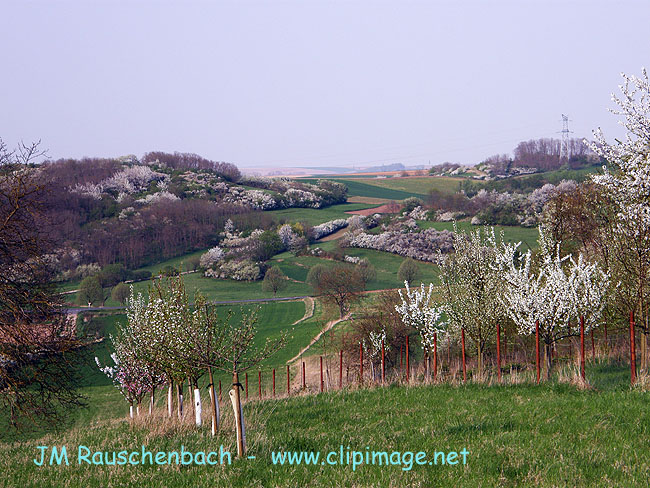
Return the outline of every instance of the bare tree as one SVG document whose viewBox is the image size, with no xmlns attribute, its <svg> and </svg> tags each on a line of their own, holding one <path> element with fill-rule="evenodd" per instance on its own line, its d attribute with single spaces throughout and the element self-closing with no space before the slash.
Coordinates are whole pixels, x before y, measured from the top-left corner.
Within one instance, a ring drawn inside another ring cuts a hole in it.
<svg viewBox="0 0 650 488">
<path fill-rule="evenodd" d="M 352 267 L 339 265 L 329 268 L 323 269 L 314 280 L 312 284 L 316 293 L 322 296 L 323 301 L 327 303 L 332 303 L 338 306 L 341 319 L 348 312 L 350 303 L 359 299 L 360 293 L 365 288 L 365 281 L 362 273 L 358 267 Z"/>
<path fill-rule="evenodd" d="M 225 320 L 217 320 L 214 308 L 203 308 L 208 323 L 211 328 L 209 344 L 204 350 L 209 351 L 209 360 L 205 360 L 208 355 L 203 356 L 207 366 L 216 368 L 231 374 L 233 379 L 232 388 L 229 393 L 233 407 L 237 434 L 237 441 L 238 457 L 244 457 L 246 450 L 245 429 L 244 425 L 243 410 L 241 404 L 240 389 L 243 389 L 239 379 L 240 374 L 256 366 L 286 345 L 286 332 L 273 340 L 267 339 L 263 346 L 255 346 L 254 344 L 257 334 L 257 310 L 242 315 L 241 322 L 233 323 L 228 315 Z"/>
<path fill-rule="evenodd" d="M 37 143 L 29 145 L 21 144 L 16 151 L 9 151 L 5 143 L 0 139 L 0 405 L 7 413 L 0 416 L 7 419 L 12 427 L 24 427 L 46 421 L 51 425 L 60 424 L 66 417 L 66 408 L 84 404 L 76 389 L 79 379 L 77 366 L 83 355 L 79 349 L 81 343 L 76 337 L 74 325 L 69 323 L 61 308 L 61 302 L 52 285 L 53 268 L 50 257 L 55 245 L 50 241 L 42 204 L 47 188 L 39 177 L 39 170 L 33 163 L 44 154 Z"/>
</svg>

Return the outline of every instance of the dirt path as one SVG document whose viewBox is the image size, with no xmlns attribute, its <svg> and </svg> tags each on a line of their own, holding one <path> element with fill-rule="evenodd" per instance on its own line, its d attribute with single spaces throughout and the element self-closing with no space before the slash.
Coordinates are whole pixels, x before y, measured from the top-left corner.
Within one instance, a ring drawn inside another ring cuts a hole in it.
<svg viewBox="0 0 650 488">
<path fill-rule="evenodd" d="M 337 324 L 350 318 L 350 314 L 348 314 L 342 318 L 335 319 L 328 322 L 325 326 L 312 340 L 305 348 L 301 349 L 299 353 L 291 359 L 287 361 L 287 365 L 295 361 L 301 357 L 304 353 L 320 339 L 322 335 L 330 330 Z"/>
<path fill-rule="evenodd" d="M 304 316 L 300 319 L 293 323 L 292 326 L 294 326 L 312 317 L 313 317 L 315 308 L 315 300 L 311 297 L 307 297 L 303 299 L 306 307 Z"/>
<path fill-rule="evenodd" d="M 385 204 L 380 206 L 361 210 L 344 212 L 347 214 L 359 215 L 366 216 L 373 215 L 376 213 L 396 213 L 391 204 Z M 396 210 L 399 211 L 399 208 Z"/>
</svg>

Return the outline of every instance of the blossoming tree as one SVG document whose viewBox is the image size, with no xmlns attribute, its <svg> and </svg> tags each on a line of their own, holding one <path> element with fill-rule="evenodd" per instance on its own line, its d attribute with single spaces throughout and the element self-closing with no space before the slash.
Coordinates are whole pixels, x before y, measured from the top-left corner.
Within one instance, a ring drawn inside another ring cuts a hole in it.
<svg viewBox="0 0 650 488">
<path fill-rule="evenodd" d="M 499 298 L 503 294 L 504 282 L 501 278 L 497 264 L 497 239 L 494 228 L 472 231 L 467 234 L 460 232 L 454 223 L 454 254 L 447 256 L 440 267 L 440 274 L 445 312 L 449 320 L 450 329 L 457 335 L 464 329 L 477 348 L 478 374 L 481 378 L 483 371 L 483 356 L 487 343 L 493 340 L 498 323 L 504 324 L 507 314 Z M 503 235 L 499 241 L 503 242 Z"/>
<path fill-rule="evenodd" d="M 447 325 L 443 318 L 443 312 L 442 307 L 438 307 L 434 305 L 432 297 L 433 291 L 433 285 L 431 282 L 427 290 L 422 282 L 420 288 L 410 288 L 408 282 L 405 282 L 406 292 L 405 296 L 400 289 L 399 292 L 401 302 L 395 308 L 405 325 L 418 331 L 423 349 L 428 356 L 434 346 L 437 334 L 446 331 Z"/>
<path fill-rule="evenodd" d="M 593 176 L 592 180 L 611 197 L 615 207 L 616 218 L 611 228 L 611 257 L 613 271 L 621 281 L 617 295 L 631 311 L 637 313 L 636 325 L 642 329 L 641 344 L 641 371 L 647 371 L 650 364 L 648 352 L 648 338 L 650 331 L 648 324 L 648 306 L 650 302 L 650 291 L 647 282 L 650 275 L 650 82 L 645 68 L 640 77 L 622 74 L 621 96 L 611 95 L 618 108 L 611 111 L 616 115 L 622 116 L 621 125 L 627 130 L 625 139 L 614 144 L 608 143 L 600 129 L 594 131 L 595 142 L 591 144 L 592 150 L 607 161 L 602 174 Z"/>
<path fill-rule="evenodd" d="M 546 380 L 550 377 L 552 365 L 551 349 L 554 343 L 567 337 L 579 334 L 578 321 L 579 316 L 584 316 L 587 332 L 597 326 L 605 303 L 605 297 L 609 283 L 609 276 L 595 263 L 589 263 L 579 254 L 577 262 L 571 254 L 561 258 L 558 245 L 552 241 L 540 226 L 539 246 L 540 246 L 539 262 L 538 266 L 533 266 L 533 256 L 530 250 L 522 256 L 517 253 L 519 244 L 502 244 L 496 258 L 505 283 L 504 294 L 500 296 L 500 300 L 522 335 L 535 334 L 538 322 L 540 337 L 544 341 L 545 371 Z"/>
</svg>

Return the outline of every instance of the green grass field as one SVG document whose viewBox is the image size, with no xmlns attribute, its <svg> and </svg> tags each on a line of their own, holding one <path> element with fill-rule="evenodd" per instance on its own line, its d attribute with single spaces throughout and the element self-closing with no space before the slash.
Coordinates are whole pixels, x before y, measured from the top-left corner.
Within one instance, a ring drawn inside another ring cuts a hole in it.
<svg viewBox="0 0 650 488">
<path fill-rule="evenodd" d="M 269 211 L 268 213 L 272 215 L 278 222 L 306 222 L 313 226 L 318 224 L 337 219 L 346 218 L 351 216 L 345 212 L 368 209 L 379 205 L 359 203 L 345 203 L 320 209 L 306 208 L 290 208 L 286 209 Z"/>
<path fill-rule="evenodd" d="M 99 486 L 183 487 L 196 486 L 274 486 L 285 487 L 306 486 L 632 486 L 646 487 L 650 474 L 650 411 L 647 407 L 647 393 L 626 388 L 624 368 L 614 365 L 603 368 L 619 380 L 602 390 L 579 390 L 564 384 L 485 386 L 480 384 L 374 388 L 245 403 L 248 451 L 255 459 L 234 460 L 226 466 L 92 466 L 76 464 L 76 447 L 83 444 L 93 451 L 140 450 L 143 444 L 149 451 L 180 451 L 181 447 L 192 452 L 224 449 L 235 452 L 231 407 L 222 403 L 222 430 L 216 438 L 210 438 L 209 425 L 199 429 L 166 420 L 162 414 L 153 420 L 126 421 L 126 408 L 105 400 L 105 387 L 98 387 L 92 401 L 105 402 L 95 418 L 88 417 L 71 430 L 21 442 L 0 443 L 0 466 L 4 474 L 0 486 L 78 487 Z M 338 450 L 350 451 L 425 452 L 426 465 L 409 464 L 407 457 L 394 465 L 358 465 L 354 471 L 351 464 L 322 464 L 293 466 L 272 464 L 273 451 L 319 452 L 321 457 Z M 65 445 L 72 452 L 70 466 L 36 466 L 31 459 L 38 458 L 37 446 Z M 466 465 L 459 455 L 458 464 L 442 464 L 439 452 L 460 451 L 467 449 Z M 601 374 L 603 367 L 587 369 L 590 376 Z M 439 464 L 427 464 L 435 459 Z"/>
<path fill-rule="evenodd" d="M 348 195 L 399 200 L 414 196 L 423 198 L 427 196 L 430 190 L 435 188 L 445 193 L 453 193 L 459 190 L 459 185 L 463 178 L 449 177 L 434 177 L 430 176 L 401 178 L 402 177 L 382 178 L 376 178 L 364 176 L 346 176 L 333 178 L 325 177 L 323 179 L 330 179 L 345 184 L 348 188 Z"/>
<path fill-rule="evenodd" d="M 524 250 L 529 249 L 534 249 L 538 246 L 537 241 L 539 234 L 537 227 L 528 228 L 517 226 L 497 226 L 489 226 L 494 228 L 498 236 L 501 231 L 503 231 L 505 242 L 522 242 L 520 249 Z M 418 224 L 421 228 L 433 228 L 439 230 L 446 230 L 453 231 L 453 222 L 441 222 L 419 221 Z M 465 232 L 476 231 L 480 226 L 471 225 L 469 221 L 459 221 L 457 224 L 458 229 Z"/>
</svg>

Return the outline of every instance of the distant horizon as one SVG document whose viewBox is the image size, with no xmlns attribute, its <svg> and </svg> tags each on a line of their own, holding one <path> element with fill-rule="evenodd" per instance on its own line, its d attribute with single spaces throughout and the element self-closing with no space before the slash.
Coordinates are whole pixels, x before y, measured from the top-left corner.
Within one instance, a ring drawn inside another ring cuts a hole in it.
<svg viewBox="0 0 650 488">
<path fill-rule="evenodd" d="M 197 153 L 211 160 L 231 162 L 241 168 L 360 167 L 396 163 L 412 166 L 450 162 L 471 166 L 495 154 L 511 153 L 519 141 L 560 136 L 562 114 L 568 114 L 573 137 L 592 139 L 592 130 L 602 127 L 609 141 L 623 134 L 611 109 L 610 94 L 618 92 L 621 72 L 637 76 L 648 62 L 647 20 L 650 16 L 649 1 L 530 0 L 397 2 L 361 0 L 345 2 L 252 1 L 230 2 L 105 1 L 8 1 L 0 9 L 7 22 L 0 35 L 4 49 L 1 136 L 10 147 L 40 139 L 50 158 L 112 157 L 156 151 Z"/>
</svg>

